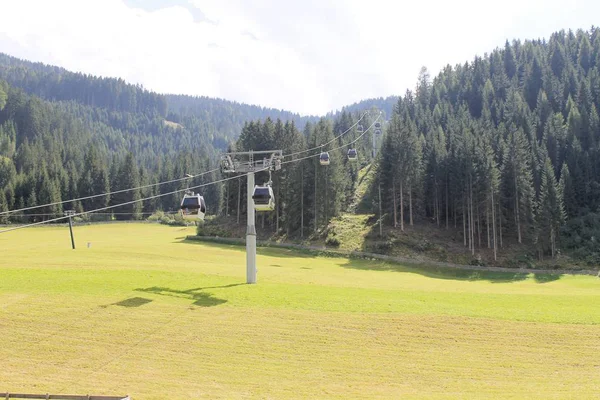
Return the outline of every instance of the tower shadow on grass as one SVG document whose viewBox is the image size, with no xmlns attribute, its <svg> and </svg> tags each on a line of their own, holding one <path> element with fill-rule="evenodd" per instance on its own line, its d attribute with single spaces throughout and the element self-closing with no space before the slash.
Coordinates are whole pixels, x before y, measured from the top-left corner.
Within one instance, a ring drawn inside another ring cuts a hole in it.
<svg viewBox="0 0 600 400">
<path fill-rule="evenodd" d="M 180 290 L 164 287 L 137 288 L 136 291 L 164 296 L 176 297 L 193 300 L 192 304 L 201 307 L 211 307 L 226 303 L 227 300 L 216 297 L 209 293 L 204 292 L 202 291 L 207 289 L 228 288 L 243 285 L 245 284 L 240 283 L 238 284 L 232 284 L 220 286 L 206 287 L 201 287 L 184 290 Z"/>
</svg>

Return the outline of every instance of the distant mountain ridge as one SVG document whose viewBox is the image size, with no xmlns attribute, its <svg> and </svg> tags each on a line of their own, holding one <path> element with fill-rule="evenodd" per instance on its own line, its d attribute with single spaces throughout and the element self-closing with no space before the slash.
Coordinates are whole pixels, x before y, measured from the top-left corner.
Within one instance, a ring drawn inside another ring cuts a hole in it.
<svg viewBox="0 0 600 400">
<path fill-rule="evenodd" d="M 385 119 L 389 119 L 393 113 L 394 108 L 397 104 L 400 96 L 391 95 L 392 96 L 367 99 L 357 102 L 347 106 L 342 107 L 340 111 L 331 112 L 326 115 L 329 117 L 336 117 L 344 112 L 357 113 L 361 111 L 369 109 L 374 108 L 381 110 L 384 112 Z"/>
<path fill-rule="evenodd" d="M 294 121 L 300 130 L 308 122 L 315 123 L 320 116 L 309 115 L 305 116 L 291 111 L 266 107 L 206 96 L 194 96 L 174 94 L 160 94 L 149 90 L 140 85 L 131 84 L 120 78 L 100 77 L 89 74 L 73 72 L 61 67 L 20 59 L 0 52 L 0 79 L 31 94 L 50 101 L 74 101 L 84 105 L 103 108 L 112 111 L 139 113 L 151 115 L 159 115 L 165 119 L 180 123 L 183 118 L 192 117 L 203 119 L 208 118 L 208 122 L 229 139 L 236 139 L 246 121 L 269 118 L 273 120 Z M 383 110 L 387 116 L 391 115 L 394 105 L 398 99 L 398 95 L 364 100 L 344 107 L 339 111 L 327 112 L 326 117 L 334 117 L 343 111 L 354 112 L 374 107 Z"/>
</svg>

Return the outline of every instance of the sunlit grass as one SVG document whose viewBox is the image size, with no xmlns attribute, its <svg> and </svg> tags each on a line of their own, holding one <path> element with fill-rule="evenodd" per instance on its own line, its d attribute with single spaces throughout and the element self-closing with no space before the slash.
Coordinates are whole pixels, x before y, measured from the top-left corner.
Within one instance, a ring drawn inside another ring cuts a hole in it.
<svg viewBox="0 0 600 400">
<path fill-rule="evenodd" d="M 110 394 L 129 393 L 135 399 L 165 399 L 265 397 L 275 398 L 372 397 L 494 398 L 501 397 L 535 398 L 594 397 L 599 391 L 600 355 L 600 280 L 594 277 L 534 275 L 414 268 L 376 262 L 338 258 L 317 258 L 287 250 L 259 249 L 258 285 L 245 285 L 245 255 L 243 247 L 184 242 L 184 237 L 195 230 L 147 224 L 120 224 L 75 227 L 77 250 L 71 250 L 67 228 L 35 228 L 0 235 L 0 391 L 55 392 Z"/>
</svg>

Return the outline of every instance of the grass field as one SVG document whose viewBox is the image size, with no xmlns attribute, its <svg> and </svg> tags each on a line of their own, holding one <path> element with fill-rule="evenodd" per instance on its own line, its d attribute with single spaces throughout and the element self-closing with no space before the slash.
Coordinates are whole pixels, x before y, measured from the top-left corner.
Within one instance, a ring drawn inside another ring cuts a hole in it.
<svg viewBox="0 0 600 400">
<path fill-rule="evenodd" d="M 74 228 L 78 249 L 71 251 L 67 227 L 33 228 L 0 235 L 0 391 L 46 393 L 130 394 L 134 399 L 265 398 L 597 398 L 600 388 L 600 279 L 594 277 L 534 275 L 408 268 L 384 263 L 336 258 L 316 258 L 286 250 L 259 249 L 258 285 L 245 285 L 245 253 L 242 247 L 184 242 L 183 238 L 195 229 L 146 224 L 110 224 Z"/>
</svg>

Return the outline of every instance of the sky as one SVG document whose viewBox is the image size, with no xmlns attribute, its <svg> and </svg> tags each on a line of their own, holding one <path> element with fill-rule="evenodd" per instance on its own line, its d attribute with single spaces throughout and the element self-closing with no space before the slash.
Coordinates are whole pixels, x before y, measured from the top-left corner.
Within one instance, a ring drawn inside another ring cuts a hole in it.
<svg viewBox="0 0 600 400">
<path fill-rule="evenodd" d="M 490 2 L 482 0 L 435 0 L 425 1 L 383 0 L 14 0 L 0 0 L 0 51 L 21 58 L 60 66 L 70 70 L 102 76 L 119 77 L 157 92 L 208 96 L 288 110 L 302 114 L 321 115 L 367 98 L 401 95 L 408 89 L 414 89 L 420 68 L 425 65 L 433 78 L 447 64 L 464 63 L 504 45 L 506 40 L 547 38 L 553 32 L 563 29 L 587 29 L 598 24 L 600 0 L 509 0 Z"/>
</svg>

